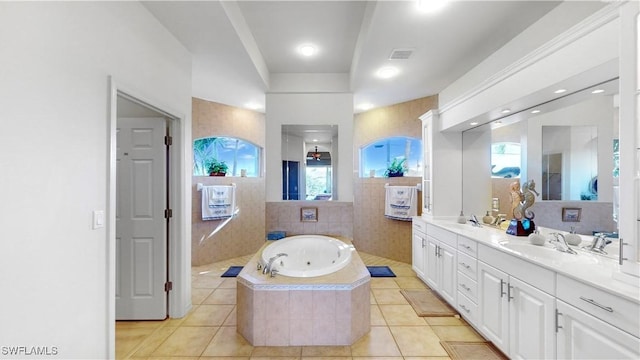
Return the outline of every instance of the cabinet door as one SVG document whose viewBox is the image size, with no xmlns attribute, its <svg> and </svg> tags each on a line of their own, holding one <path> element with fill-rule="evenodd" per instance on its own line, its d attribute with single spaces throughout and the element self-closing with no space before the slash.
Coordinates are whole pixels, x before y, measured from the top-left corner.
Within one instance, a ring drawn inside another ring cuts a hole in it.
<svg viewBox="0 0 640 360">
<path fill-rule="evenodd" d="M 438 268 L 438 256 L 439 242 L 435 239 L 428 235 L 427 236 L 425 259 L 426 260 L 425 271 L 425 280 L 430 288 L 436 291 L 439 287 Z"/>
<path fill-rule="evenodd" d="M 555 357 L 555 304 L 554 297 L 516 278 L 510 277 L 507 293 L 509 300 L 509 358 L 514 359 L 550 359 Z"/>
<path fill-rule="evenodd" d="M 558 300 L 557 302 L 558 320 L 557 343 L 557 359 L 640 359 L 640 339 L 636 338 L 625 332 L 602 321 L 570 305 Z"/>
<path fill-rule="evenodd" d="M 456 281 L 457 277 L 457 264 L 456 257 L 457 251 L 453 248 L 447 245 L 440 243 L 439 259 L 440 265 L 439 263 L 440 281 L 438 291 L 445 300 L 451 304 L 456 304 L 457 289 L 457 285 Z"/>
<path fill-rule="evenodd" d="M 484 263 L 479 261 L 478 264 L 478 288 L 479 326 L 482 333 L 499 348 L 505 353 L 509 355 L 508 340 L 509 313 L 507 296 L 508 279 L 508 275 Z"/>
<path fill-rule="evenodd" d="M 423 233 L 414 231 L 413 235 L 412 246 L 412 268 L 416 273 L 419 278 L 424 279 L 425 261 L 426 237 Z"/>
</svg>

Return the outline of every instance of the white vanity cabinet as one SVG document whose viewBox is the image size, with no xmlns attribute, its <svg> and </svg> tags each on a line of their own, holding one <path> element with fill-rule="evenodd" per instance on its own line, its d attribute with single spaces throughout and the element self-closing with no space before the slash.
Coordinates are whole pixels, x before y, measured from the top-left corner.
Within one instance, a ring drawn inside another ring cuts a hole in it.
<svg viewBox="0 0 640 360">
<path fill-rule="evenodd" d="M 458 236 L 457 253 L 457 308 L 461 315 L 471 324 L 477 325 L 477 293 L 478 289 L 477 280 L 478 273 L 477 264 L 477 242 L 462 236 Z"/>
<path fill-rule="evenodd" d="M 555 299 L 554 294 L 555 274 L 550 271 L 491 248 L 479 244 L 478 249 L 478 315 L 477 326 L 484 335 L 512 359 L 538 359 L 555 357 Z"/>
<path fill-rule="evenodd" d="M 426 233 L 427 229 L 427 224 L 418 217 L 414 217 L 412 225 L 412 268 L 420 279 L 425 280 L 425 257 L 427 237 Z"/>
<path fill-rule="evenodd" d="M 557 357 L 561 359 L 569 358 L 578 359 L 582 358 L 599 359 L 640 359 L 640 304 L 622 298 L 559 274 L 557 284 Z"/>
<path fill-rule="evenodd" d="M 457 274 L 457 253 L 456 249 L 457 243 L 457 235 L 453 233 L 436 226 L 429 226 L 426 238 L 426 251 L 425 255 L 426 259 L 425 276 L 425 280 L 429 287 L 439 293 L 445 300 L 451 304 L 456 304 L 457 286 L 456 282 Z"/>
</svg>

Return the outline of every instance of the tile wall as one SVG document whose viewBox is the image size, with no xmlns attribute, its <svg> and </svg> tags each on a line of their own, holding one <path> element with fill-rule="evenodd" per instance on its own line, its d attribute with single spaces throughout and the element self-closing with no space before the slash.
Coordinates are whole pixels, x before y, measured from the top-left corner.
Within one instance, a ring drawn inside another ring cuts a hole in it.
<svg viewBox="0 0 640 360">
<path fill-rule="evenodd" d="M 264 177 L 224 177 L 192 176 L 192 265 L 197 266 L 254 253 L 264 244 L 265 236 L 265 184 Z M 195 98 L 192 99 L 192 136 L 194 140 L 205 137 L 216 136 L 231 136 L 247 140 L 264 148 L 265 144 L 265 119 L 264 114 Z M 236 183 L 237 189 L 236 205 L 240 210 L 237 216 L 230 221 L 216 233 L 211 233 L 224 221 L 202 221 L 201 214 L 201 194 L 196 187 L 197 182 L 207 185 Z"/>
<path fill-rule="evenodd" d="M 342 236 L 353 239 L 354 210 L 353 203 L 349 202 L 319 201 L 285 201 L 281 202 L 266 202 L 266 231 L 285 231 L 287 235 L 314 234 Z M 317 222 L 301 222 L 301 207 L 314 207 L 318 209 L 318 217 Z"/>
</svg>

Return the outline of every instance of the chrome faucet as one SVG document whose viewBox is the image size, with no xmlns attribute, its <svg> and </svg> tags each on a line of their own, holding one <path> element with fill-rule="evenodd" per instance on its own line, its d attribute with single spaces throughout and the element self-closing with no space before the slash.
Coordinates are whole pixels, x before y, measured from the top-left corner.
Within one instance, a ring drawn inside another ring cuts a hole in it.
<svg viewBox="0 0 640 360">
<path fill-rule="evenodd" d="M 471 226 L 478 227 L 482 227 L 481 223 L 480 222 L 477 218 L 476 215 L 471 215 L 471 219 L 470 217 L 469 222 L 473 225 Z"/>
<path fill-rule="evenodd" d="M 572 254 L 577 254 L 577 252 L 571 248 L 569 246 L 565 239 L 564 235 L 560 233 L 551 233 L 551 235 L 555 238 L 551 240 L 548 241 L 553 244 L 556 250 L 567 253 Z"/>
<path fill-rule="evenodd" d="M 605 246 L 612 242 L 608 239 L 605 233 L 597 233 L 595 234 L 594 235 L 594 239 L 591 245 L 587 246 L 585 246 L 582 248 L 593 252 L 604 254 L 608 253 L 604 250 Z"/>
<path fill-rule="evenodd" d="M 262 271 L 263 274 L 271 273 L 272 278 L 276 272 L 277 274 L 276 270 L 274 274 L 274 270 L 271 268 L 273 267 L 273 263 L 279 258 L 284 256 L 288 256 L 288 254 L 284 253 L 279 253 L 274 256 L 270 258 L 267 264 L 263 266 Z"/>
<path fill-rule="evenodd" d="M 495 218 L 495 219 L 492 224 L 493 225 L 499 227 L 501 227 L 500 226 L 502 222 L 506 221 L 506 214 L 498 214 Z"/>
</svg>

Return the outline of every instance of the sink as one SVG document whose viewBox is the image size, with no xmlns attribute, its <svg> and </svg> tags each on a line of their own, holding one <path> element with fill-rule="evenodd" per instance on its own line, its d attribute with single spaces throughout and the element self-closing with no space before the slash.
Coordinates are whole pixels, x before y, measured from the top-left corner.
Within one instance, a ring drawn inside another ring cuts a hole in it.
<svg viewBox="0 0 640 360">
<path fill-rule="evenodd" d="M 597 263 L 598 259 L 589 254 L 582 253 L 572 254 L 561 252 L 550 246 L 538 246 L 527 243 L 505 242 L 500 245 L 512 252 L 527 258 L 543 261 L 550 261 L 554 263 L 570 263 L 581 262 L 586 264 L 593 263 Z"/>
</svg>

